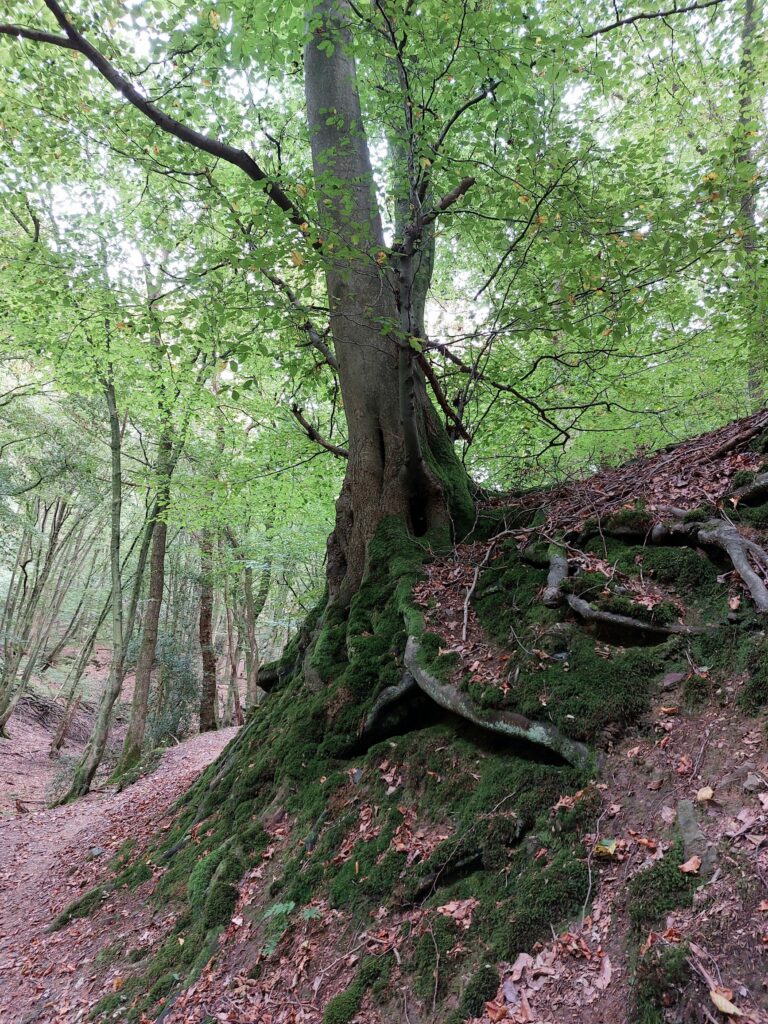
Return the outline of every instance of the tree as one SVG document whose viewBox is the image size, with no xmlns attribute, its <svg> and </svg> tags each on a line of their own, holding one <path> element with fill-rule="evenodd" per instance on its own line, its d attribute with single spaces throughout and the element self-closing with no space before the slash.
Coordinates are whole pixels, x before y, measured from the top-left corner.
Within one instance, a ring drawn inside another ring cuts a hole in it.
<svg viewBox="0 0 768 1024">
<path fill-rule="evenodd" d="M 581 419 L 620 413 L 632 417 L 670 412 L 658 399 L 633 408 L 622 396 L 626 366 L 658 367 L 662 344 L 652 305 L 658 294 L 675 295 L 676 330 L 688 334 L 676 347 L 686 348 L 700 312 L 700 280 L 679 280 L 706 253 L 729 253 L 731 228 L 667 172 L 674 161 L 696 174 L 705 158 L 683 133 L 670 155 L 644 121 L 647 169 L 654 188 L 624 184 L 632 143 L 608 125 L 603 143 L 586 130 L 574 145 L 568 90 L 591 61 L 598 97 L 615 84 L 615 70 L 599 48 L 639 21 L 661 26 L 677 15 L 684 46 L 695 46 L 695 28 L 719 13 L 719 0 L 613 18 L 597 28 L 584 26 L 585 10 L 555 7 L 514 24 L 503 4 L 428 6 L 379 2 L 366 11 L 344 0 L 324 0 L 313 7 L 306 26 L 298 12 L 281 4 L 274 33 L 258 41 L 269 14 L 235 6 L 227 30 L 214 10 L 197 24 L 188 50 L 173 16 L 157 15 L 171 42 L 158 63 L 201 59 L 216 76 L 227 62 L 266 77 L 277 66 L 284 74 L 289 106 L 298 104 L 292 78 L 298 44 L 304 44 L 303 77 L 314 190 L 299 180 L 307 167 L 302 138 L 288 146 L 270 132 L 269 111 L 259 107 L 253 117 L 277 148 L 274 170 L 225 138 L 233 133 L 241 87 L 224 88 L 217 104 L 223 137 L 212 138 L 152 101 L 138 74 L 118 69 L 132 58 L 105 56 L 109 41 L 91 42 L 97 30 L 53 0 L 45 0 L 53 21 L 38 26 L 0 25 L 4 35 L 81 56 L 126 102 L 120 113 L 143 144 L 135 147 L 138 166 L 195 182 L 224 217 L 229 244 L 241 246 L 254 273 L 281 297 L 283 314 L 299 322 L 309 350 L 336 373 L 348 431 L 348 446 L 325 445 L 348 462 L 328 551 L 329 599 L 345 605 L 360 586 L 370 542 L 383 518 L 394 514 L 416 537 L 464 533 L 474 519 L 469 480 L 457 456 L 454 438 L 470 438 L 464 419 L 481 387 L 489 390 L 477 418 L 528 415 L 559 449 L 570 443 Z M 424 305 L 434 274 L 446 275 L 446 260 L 471 272 L 463 251 L 490 252 L 473 271 L 490 327 L 475 325 L 452 345 L 435 343 L 427 334 Z M 59 105 L 88 91 L 102 113 L 110 107 L 79 60 L 66 66 Z M 290 252 L 290 280 L 270 269 L 273 251 Z M 596 367 L 605 374 L 588 398 L 569 396 L 568 374 L 577 390 L 596 379 Z M 515 380 L 518 336 L 533 367 Z M 162 142 L 163 135 L 203 154 L 189 169 L 180 146 Z M 255 214 L 242 213 L 255 184 L 265 201 Z M 333 352 L 315 320 L 327 307 Z M 510 293 L 523 283 L 520 306 L 510 314 Z M 464 208 L 482 186 L 483 211 Z M 295 415 L 310 436 L 321 437 L 296 406 Z M 326 303 L 316 300 L 319 273 L 325 278 Z M 638 216 L 649 195 L 660 210 Z M 642 88 L 655 85 L 656 66 L 643 77 Z M 619 43 L 633 58 L 644 44 Z M 130 34 L 115 26 L 116 35 L 130 48 Z M 455 380 L 463 382 L 455 401 L 448 396 Z M 187 97 L 192 119 L 204 110 Z M 540 301 L 536 289 L 557 297 Z"/>
</svg>

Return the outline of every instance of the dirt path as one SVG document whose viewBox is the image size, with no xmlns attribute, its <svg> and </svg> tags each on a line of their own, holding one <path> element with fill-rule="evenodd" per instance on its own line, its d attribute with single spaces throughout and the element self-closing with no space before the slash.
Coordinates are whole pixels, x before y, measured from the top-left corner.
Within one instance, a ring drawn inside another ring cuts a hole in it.
<svg viewBox="0 0 768 1024">
<path fill-rule="evenodd" d="M 72 805 L 0 819 L 0 1008 L 0 1018 L 20 1023 L 73 1024 L 86 1018 L 89 1007 L 104 989 L 110 959 L 104 952 L 141 929 L 151 931 L 159 927 L 152 910 L 141 900 L 141 890 L 136 890 L 136 906 L 127 907 L 126 898 L 107 900 L 104 910 L 114 909 L 114 914 L 100 913 L 97 927 L 88 917 L 75 922 L 63 932 L 46 933 L 47 926 L 63 908 L 99 881 L 108 862 L 128 839 L 140 846 L 151 831 L 161 827 L 176 799 L 237 733 L 234 728 L 195 737 L 167 751 L 157 770 L 121 793 L 96 793 Z M 12 1005 L 12 1016 L 3 1016 Z"/>
</svg>

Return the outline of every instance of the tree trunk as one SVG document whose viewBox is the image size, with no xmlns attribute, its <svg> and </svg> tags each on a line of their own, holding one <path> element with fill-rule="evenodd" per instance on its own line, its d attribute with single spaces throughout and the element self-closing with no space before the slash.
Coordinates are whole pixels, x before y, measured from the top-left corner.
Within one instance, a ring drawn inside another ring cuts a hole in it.
<svg viewBox="0 0 768 1024">
<path fill-rule="evenodd" d="M 122 685 L 125 650 L 122 592 L 122 570 L 120 558 L 121 534 L 122 492 L 121 428 L 116 402 L 111 365 L 105 387 L 110 426 L 111 474 L 111 515 L 110 548 L 112 634 L 112 656 L 109 679 L 98 710 L 97 718 L 82 760 L 76 768 L 71 786 L 63 799 L 67 802 L 87 793 L 97 769 L 101 762 L 107 741 L 112 710 Z"/>
<path fill-rule="evenodd" d="M 212 634 L 213 594 L 213 540 L 209 528 L 201 532 L 199 544 L 201 563 L 200 607 L 199 616 L 199 638 L 202 660 L 202 685 L 199 720 L 200 732 L 212 731 L 217 728 L 215 715 L 216 695 L 216 658 Z"/>
<path fill-rule="evenodd" d="M 154 525 L 150 563 L 149 591 L 143 621 L 142 640 L 137 660 L 131 715 L 117 772 L 131 768 L 140 758 L 146 729 L 151 675 L 155 660 L 160 616 L 164 591 L 167 532 L 166 513 L 170 498 L 170 485 L 173 466 L 173 454 L 171 440 L 167 434 L 161 438 L 158 465 L 159 486 L 154 508 Z"/>
<path fill-rule="evenodd" d="M 417 537 L 435 529 L 463 528 L 471 524 L 472 508 L 466 476 L 459 464 L 450 441 L 428 399 L 424 377 L 415 362 L 419 345 L 413 334 L 412 267 L 401 260 L 396 270 L 387 265 L 383 233 L 358 95 L 354 60 L 349 51 L 348 6 L 345 0 L 324 0 L 314 8 L 305 56 L 305 87 L 314 171 L 319 187 L 319 208 L 334 345 L 349 434 L 349 456 L 346 476 L 337 505 L 336 523 L 328 547 L 329 599 L 346 603 L 357 590 L 364 571 L 367 546 L 383 516 L 400 516 Z"/>
</svg>

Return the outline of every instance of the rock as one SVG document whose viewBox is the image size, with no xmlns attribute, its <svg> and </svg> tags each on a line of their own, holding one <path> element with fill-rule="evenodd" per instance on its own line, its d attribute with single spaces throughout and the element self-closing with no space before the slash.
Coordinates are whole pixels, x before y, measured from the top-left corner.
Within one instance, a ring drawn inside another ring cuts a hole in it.
<svg viewBox="0 0 768 1024">
<path fill-rule="evenodd" d="M 749 773 L 742 784 L 743 789 L 747 792 L 752 793 L 764 790 L 766 787 L 765 783 L 761 777 L 754 773 Z"/>
<path fill-rule="evenodd" d="M 95 846 L 89 849 L 89 856 L 92 858 L 96 858 L 100 857 L 104 855 L 106 851 L 102 848 L 98 846 Z"/>
<path fill-rule="evenodd" d="M 695 807 L 692 801 L 687 799 L 677 802 L 677 821 L 684 845 L 684 857 L 687 862 L 693 857 L 701 857 L 700 877 L 705 878 L 710 878 L 716 868 L 716 856 L 714 848 L 710 845 L 700 828 Z"/>
<path fill-rule="evenodd" d="M 671 690 L 684 681 L 686 677 L 686 673 L 680 672 L 667 672 L 662 678 L 659 685 L 659 688 L 663 693 Z"/>
</svg>

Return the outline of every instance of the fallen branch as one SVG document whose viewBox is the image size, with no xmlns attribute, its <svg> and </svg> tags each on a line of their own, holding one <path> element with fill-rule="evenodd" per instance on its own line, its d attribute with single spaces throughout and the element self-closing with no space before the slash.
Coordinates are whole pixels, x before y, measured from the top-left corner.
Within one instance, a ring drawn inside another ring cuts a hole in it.
<svg viewBox="0 0 768 1024">
<path fill-rule="evenodd" d="M 534 722 L 519 714 L 504 710 L 479 708 L 469 696 L 452 683 L 439 681 L 418 663 L 420 647 L 417 638 L 409 636 L 405 652 L 405 663 L 419 688 L 437 704 L 481 728 L 512 740 L 523 740 L 547 748 L 573 764 L 583 764 L 589 757 L 589 750 L 586 745 L 563 736 L 556 728 L 548 723 Z"/>
</svg>

